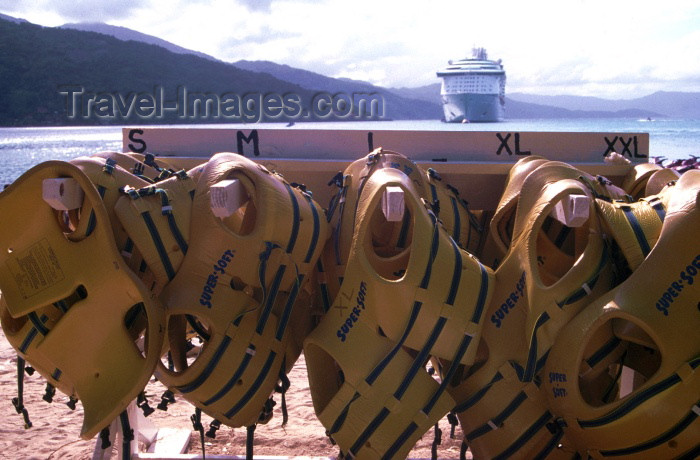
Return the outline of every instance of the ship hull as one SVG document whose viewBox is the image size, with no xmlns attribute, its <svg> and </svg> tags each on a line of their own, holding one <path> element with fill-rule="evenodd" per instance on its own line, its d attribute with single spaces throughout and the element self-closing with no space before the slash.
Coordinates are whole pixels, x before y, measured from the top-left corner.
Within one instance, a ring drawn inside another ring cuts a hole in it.
<svg viewBox="0 0 700 460">
<path fill-rule="evenodd" d="M 444 117 L 445 122 L 497 122 L 504 120 L 505 108 L 505 104 L 501 97 L 497 94 L 475 94 L 464 93 L 460 94 L 442 94 Z"/>
</svg>

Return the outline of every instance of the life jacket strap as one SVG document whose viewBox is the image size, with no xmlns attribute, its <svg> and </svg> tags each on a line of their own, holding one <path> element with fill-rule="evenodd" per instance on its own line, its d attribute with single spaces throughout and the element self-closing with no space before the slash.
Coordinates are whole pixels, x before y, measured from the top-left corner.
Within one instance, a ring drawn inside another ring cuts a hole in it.
<svg viewBox="0 0 700 460">
<path fill-rule="evenodd" d="M 447 414 L 447 419 L 451 427 L 450 434 L 450 439 L 454 439 L 455 437 L 455 431 L 456 427 L 459 423 L 457 416 L 456 416 L 455 412 L 451 411 Z"/>
<path fill-rule="evenodd" d="M 142 409 L 144 416 L 144 417 L 148 417 L 150 415 L 155 411 L 149 404 L 144 391 L 142 391 L 137 397 L 137 406 Z"/>
<path fill-rule="evenodd" d="M 171 390 L 167 390 L 162 394 L 161 398 L 161 402 L 158 404 L 157 408 L 160 410 L 167 411 L 168 409 L 168 404 L 173 403 L 176 401 L 173 393 Z"/>
<path fill-rule="evenodd" d="M 101 441 L 101 446 L 100 446 L 102 450 L 105 450 L 111 447 L 109 427 L 106 427 L 100 431 L 99 436 L 99 437 Z"/>
<path fill-rule="evenodd" d="M 119 417 L 122 428 L 122 460 L 131 460 L 131 442 L 135 439 L 134 434 L 134 430 L 131 428 L 127 411 L 126 410 L 121 413 Z"/>
<path fill-rule="evenodd" d="M 441 445 L 442 439 L 442 431 L 439 426 L 437 422 L 434 426 L 434 437 L 433 442 L 431 446 L 431 460 L 437 460 L 438 456 L 437 451 L 439 445 Z"/>
<path fill-rule="evenodd" d="M 216 432 L 219 428 L 220 430 L 221 423 L 218 419 L 214 419 L 210 424 L 209 430 L 207 431 L 205 435 L 210 438 L 215 440 L 216 436 Z"/>
<path fill-rule="evenodd" d="M 47 383 L 45 391 L 45 393 L 42 398 L 42 399 L 48 403 L 52 403 L 56 392 L 56 388 L 51 383 Z"/>
<path fill-rule="evenodd" d="M 25 359 L 17 355 L 17 367 L 18 375 L 17 379 L 18 387 L 18 395 L 16 398 L 12 398 L 12 403 L 15 409 L 18 414 L 22 414 L 24 421 L 24 426 L 26 430 L 32 427 L 32 424 L 29 418 L 28 412 L 23 403 L 23 388 L 25 369 Z"/>
<path fill-rule="evenodd" d="M 247 427 L 246 440 L 246 460 L 253 460 L 254 437 L 254 433 L 256 428 L 256 424 L 254 424 Z"/>
<path fill-rule="evenodd" d="M 282 364 L 279 373 L 279 378 L 280 384 L 276 385 L 275 391 L 281 394 L 281 409 L 283 417 L 282 427 L 286 426 L 288 419 L 288 411 L 286 403 L 286 393 L 291 385 L 290 381 L 285 372 L 286 368 L 286 356 L 282 360 Z"/>
<path fill-rule="evenodd" d="M 204 429 L 201 420 L 201 409 L 196 407 L 193 415 L 191 415 L 190 419 L 192 423 L 193 429 L 199 433 L 202 452 L 202 458 L 206 458 L 205 451 L 204 433 Z"/>
<path fill-rule="evenodd" d="M 459 459 L 462 460 L 467 460 L 466 455 L 466 453 L 468 449 L 468 445 L 466 441 L 466 440 L 463 439 L 463 440 L 460 447 L 460 454 Z"/>
</svg>

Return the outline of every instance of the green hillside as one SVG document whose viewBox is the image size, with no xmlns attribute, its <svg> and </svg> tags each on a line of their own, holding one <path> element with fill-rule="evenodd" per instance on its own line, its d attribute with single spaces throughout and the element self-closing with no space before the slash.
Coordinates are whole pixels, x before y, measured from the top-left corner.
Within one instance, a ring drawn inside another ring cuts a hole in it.
<svg viewBox="0 0 700 460">
<path fill-rule="evenodd" d="M 28 23 L 15 23 L 0 19 L 0 126 L 39 125 L 153 123 L 233 122 L 258 120 L 235 120 L 235 101 L 231 101 L 226 107 L 228 117 L 187 119 L 182 117 L 184 110 L 182 106 L 177 110 L 149 110 L 149 98 L 163 94 L 162 100 L 172 106 L 181 94 L 206 93 L 210 100 L 227 95 L 239 96 L 240 100 L 259 98 L 261 89 L 267 94 L 283 95 L 291 93 L 306 101 L 313 97 L 312 91 L 265 74 L 241 70 L 229 64 L 207 60 L 199 57 L 172 53 L 160 47 L 132 41 L 125 42 L 102 34 L 64 29 L 42 27 Z M 187 114 L 193 115 L 196 97 L 191 98 Z M 246 115 L 241 108 L 237 108 L 241 116 Z M 87 97 L 93 96 L 92 106 Z M 200 103 L 200 116 L 204 112 Z"/>
</svg>

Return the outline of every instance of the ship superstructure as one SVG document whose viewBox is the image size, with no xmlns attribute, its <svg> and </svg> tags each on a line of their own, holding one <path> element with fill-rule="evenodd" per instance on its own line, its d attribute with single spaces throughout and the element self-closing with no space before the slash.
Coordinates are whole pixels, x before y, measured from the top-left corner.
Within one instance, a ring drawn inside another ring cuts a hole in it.
<svg viewBox="0 0 700 460">
<path fill-rule="evenodd" d="M 505 112 L 505 91 L 506 75 L 501 61 L 489 60 L 485 48 L 473 48 L 472 57 L 449 62 L 447 67 L 437 72 L 437 76 L 442 78 L 441 95 L 445 122 L 493 122 L 503 120 Z"/>
</svg>

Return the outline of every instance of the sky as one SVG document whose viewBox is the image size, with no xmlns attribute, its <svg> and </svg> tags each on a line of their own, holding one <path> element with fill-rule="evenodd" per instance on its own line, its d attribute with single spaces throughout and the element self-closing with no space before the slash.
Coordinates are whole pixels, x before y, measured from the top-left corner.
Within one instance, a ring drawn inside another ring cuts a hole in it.
<svg viewBox="0 0 700 460">
<path fill-rule="evenodd" d="M 501 59 L 507 73 L 507 92 L 554 95 L 565 94 L 611 98 L 634 98 L 660 91 L 700 91 L 700 0 L 651 1 L 647 0 L 483 0 L 477 1 L 285 0 L 0 0 L 0 12 L 48 27 L 71 22 L 101 22 L 134 29 L 229 62 L 240 60 L 267 60 L 331 76 L 362 80 L 386 87 L 415 87 L 439 82 L 435 73 L 450 60 L 470 56 L 472 47 L 486 47 L 490 59 Z"/>
</svg>

